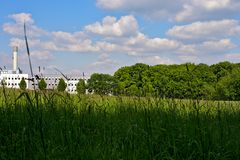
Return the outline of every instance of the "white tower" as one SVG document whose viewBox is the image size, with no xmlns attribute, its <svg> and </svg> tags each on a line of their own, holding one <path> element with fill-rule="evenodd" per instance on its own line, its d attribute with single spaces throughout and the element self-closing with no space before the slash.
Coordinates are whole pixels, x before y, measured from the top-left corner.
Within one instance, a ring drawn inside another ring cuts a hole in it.
<svg viewBox="0 0 240 160">
<path fill-rule="evenodd" d="M 18 68 L 18 54 L 17 56 L 18 52 L 18 48 L 19 47 L 15 46 L 13 48 L 13 71 L 15 74 Z"/>
</svg>

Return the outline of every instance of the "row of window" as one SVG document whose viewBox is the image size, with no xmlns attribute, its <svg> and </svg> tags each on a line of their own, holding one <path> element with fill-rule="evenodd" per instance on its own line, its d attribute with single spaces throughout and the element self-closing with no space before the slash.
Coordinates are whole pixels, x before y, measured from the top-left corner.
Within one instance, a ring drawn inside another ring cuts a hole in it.
<svg viewBox="0 0 240 160">
<path fill-rule="evenodd" d="M 16 78 L 12 77 L 7 77 L 9 78 L 5 77 L 2 79 L 7 80 L 19 80 L 23 79 L 19 77 L 14 77 Z M 23 78 L 26 80 L 27 80 L 27 78 Z"/>
<path fill-rule="evenodd" d="M 62 79 L 60 78 L 43 78 L 46 80 L 52 80 L 56 81 Z M 72 78 L 68 80 L 76 81 L 79 81 L 81 79 L 76 78 Z"/>
<path fill-rule="evenodd" d="M 75 90 L 72 90 L 68 89 L 68 92 L 77 92 L 76 88 Z"/>
<path fill-rule="evenodd" d="M 48 86 L 57 86 L 59 84 L 48 84 Z M 76 86 L 76 84 L 68 84 L 68 86 Z M 38 85 L 36 84 L 35 84 L 36 86 Z M 34 85 L 33 83 L 32 85 Z"/>
<path fill-rule="evenodd" d="M 4 78 L 6 81 L 7 79 L 10 80 L 20 80 L 23 78 L 18 77 L 7 77 L 9 78 L 5 77 Z M 62 79 L 60 78 L 45 78 L 45 80 L 52 80 L 56 81 Z M 73 78 L 69 80 L 78 81 L 81 79 Z M 27 78 L 25 78 L 23 79 L 27 80 Z"/>
<path fill-rule="evenodd" d="M 19 83 L 7 83 L 7 86 L 19 86 Z"/>
</svg>

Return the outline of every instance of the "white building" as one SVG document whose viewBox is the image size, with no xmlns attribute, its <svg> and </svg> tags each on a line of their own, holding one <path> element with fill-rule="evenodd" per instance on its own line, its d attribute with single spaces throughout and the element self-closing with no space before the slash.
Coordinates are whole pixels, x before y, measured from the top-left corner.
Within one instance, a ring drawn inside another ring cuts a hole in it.
<svg viewBox="0 0 240 160">
<path fill-rule="evenodd" d="M 36 89 L 38 88 L 38 82 L 40 79 L 44 79 L 47 84 L 47 89 L 56 89 L 60 79 L 62 78 L 65 82 L 67 84 L 66 91 L 70 93 L 77 93 L 76 87 L 77 89 L 77 84 L 79 81 L 81 76 L 77 75 L 65 75 L 67 76 L 67 80 L 62 74 L 45 74 L 41 73 L 37 74 L 37 78 L 36 76 L 34 77 L 34 81 L 30 80 L 33 78 L 27 74 L 23 74 L 21 70 L 19 69 L 18 64 L 18 49 L 19 48 L 15 47 L 13 49 L 13 70 L 8 70 L 0 68 L 0 87 L 3 83 L 7 88 L 20 88 L 19 84 L 22 79 L 22 78 L 26 81 L 27 87 L 27 89 L 34 89 L 34 84 Z M 85 80 L 85 84 L 87 81 L 88 80 L 84 78 L 84 77 L 81 78 Z"/>
<path fill-rule="evenodd" d="M 18 49 L 19 48 L 15 47 L 13 49 L 13 70 L 8 70 L 0 68 L 0 87 L 3 83 L 7 88 L 20 88 L 19 85 L 19 84 L 22 79 L 22 78 L 26 81 L 27 87 L 28 89 L 28 81 L 27 83 L 28 78 L 28 74 L 22 74 L 20 69 L 18 67 L 18 60 L 17 55 Z"/>
<path fill-rule="evenodd" d="M 19 85 L 19 84 L 23 77 L 26 82 L 27 86 L 28 89 L 28 84 L 27 80 L 28 78 L 28 74 L 24 74 L 14 73 L 10 70 L 11 71 L 3 70 L 1 71 L 0 72 L 0 87 L 4 82 L 4 85 L 8 88 L 20 88 Z"/>
<path fill-rule="evenodd" d="M 37 79 L 35 78 L 34 82 L 36 83 L 30 82 L 29 87 L 29 89 L 33 89 L 35 83 L 35 87 L 38 88 L 38 81 L 40 81 L 40 79 L 44 79 L 47 85 L 47 89 L 57 89 L 58 84 L 60 79 L 63 79 L 67 85 L 66 90 L 69 93 L 76 94 L 77 92 L 77 83 L 78 83 L 80 79 L 84 79 L 79 77 L 82 77 L 78 75 L 66 75 L 68 79 L 67 79 L 63 76 L 60 74 L 47 74 L 45 75 L 39 76 L 39 80 L 35 80 Z M 86 84 L 86 79 L 85 82 Z"/>
</svg>

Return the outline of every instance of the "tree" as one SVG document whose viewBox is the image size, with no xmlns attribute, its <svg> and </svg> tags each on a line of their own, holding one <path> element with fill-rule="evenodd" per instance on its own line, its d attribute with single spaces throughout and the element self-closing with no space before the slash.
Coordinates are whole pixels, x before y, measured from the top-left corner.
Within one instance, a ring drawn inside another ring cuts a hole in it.
<svg viewBox="0 0 240 160">
<path fill-rule="evenodd" d="M 89 90 L 93 90 L 96 93 L 102 95 L 113 94 L 116 88 L 116 82 L 113 76 L 112 76 L 108 74 L 102 74 L 94 73 L 94 75 L 93 73 L 88 81 L 88 88 Z"/>
<path fill-rule="evenodd" d="M 78 82 L 76 87 L 78 94 L 85 94 L 86 90 L 86 85 L 84 80 L 82 79 L 80 79 L 79 82 Z"/>
<path fill-rule="evenodd" d="M 57 88 L 58 91 L 63 92 L 64 92 L 67 86 L 67 85 L 63 79 L 61 78 L 59 81 Z"/>
<path fill-rule="evenodd" d="M 19 84 L 20 89 L 25 90 L 26 90 L 27 85 L 25 80 L 23 79 L 25 78 L 22 78 Z"/>
<path fill-rule="evenodd" d="M 47 84 L 44 79 L 41 79 L 39 82 L 38 86 L 40 90 L 45 90 L 47 86 Z"/>
<path fill-rule="evenodd" d="M 233 68 L 233 64 L 229 62 L 225 61 L 227 62 L 221 62 L 217 64 L 212 65 L 211 68 L 212 69 L 214 74 L 215 74 L 217 78 L 217 82 L 218 81 L 222 78 L 226 76 L 230 73 L 231 73 L 231 72 Z"/>
</svg>

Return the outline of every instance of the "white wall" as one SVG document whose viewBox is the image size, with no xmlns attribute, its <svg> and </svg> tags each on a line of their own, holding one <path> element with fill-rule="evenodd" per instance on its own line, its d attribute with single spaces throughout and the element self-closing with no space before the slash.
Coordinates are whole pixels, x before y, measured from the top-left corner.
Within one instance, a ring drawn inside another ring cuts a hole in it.
<svg viewBox="0 0 240 160">
<path fill-rule="evenodd" d="M 0 74 L 0 80 L 1 82 L 4 81 L 6 85 L 5 86 L 5 87 L 10 88 L 20 88 L 19 85 L 19 84 L 23 77 L 25 79 L 27 86 L 28 89 L 28 74 L 12 74 L 6 73 L 8 74 L 2 73 L 4 74 Z"/>
</svg>

